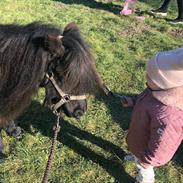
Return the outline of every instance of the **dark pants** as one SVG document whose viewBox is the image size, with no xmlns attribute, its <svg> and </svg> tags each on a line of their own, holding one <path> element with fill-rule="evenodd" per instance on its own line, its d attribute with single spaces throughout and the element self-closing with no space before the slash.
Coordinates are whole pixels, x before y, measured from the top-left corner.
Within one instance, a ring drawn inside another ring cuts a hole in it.
<svg viewBox="0 0 183 183">
<path fill-rule="evenodd" d="M 178 15 L 177 19 L 182 19 L 183 21 L 183 0 L 177 0 L 178 10 Z M 170 4 L 171 0 L 164 0 L 164 1 L 160 9 L 166 12 L 168 10 L 169 2 Z"/>
</svg>

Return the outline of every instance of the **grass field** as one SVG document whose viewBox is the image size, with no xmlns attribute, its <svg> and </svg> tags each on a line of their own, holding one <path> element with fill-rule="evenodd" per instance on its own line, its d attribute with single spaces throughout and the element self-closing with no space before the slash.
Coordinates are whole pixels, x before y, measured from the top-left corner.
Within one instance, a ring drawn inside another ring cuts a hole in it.
<svg viewBox="0 0 183 183">
<path fill-rule="evenodd" d="M 134 16 L 126 17 L 119 16 L 119 12 L 123 1 L 115 0 L 30 0 L 0 0 L 0 23 L 10 23 L 14 22 L 24 24 L 34 21 L 41 21 L 53 23 L 63 28 L 70 22 L 75 21 L 78 25 L 83 35 L 90 45 L 96 60 L 97 69 L 104 81 L 112 90 L 121 94 L 132 95 L 139 93 L 145 88 L 145 65 L 148 59 L 153 56 L 156 52 L 182 46 L 183 35 L 182 26 L 171 26 L 162 18 L 149 15 L 148 10 L 159 6 L 160 0 L 153 1 L 147 0 L 139 0 L 137 7 L 144 11 L 145 21 L 136 20 Z M 97 96 L 90 96 L 88 103 L 89 108 L 85 116 L 79 121 L 72 119 L 65 118 L 61 123 L 61 132 L 58 139 L 58 147 L 50 179 L 50 183 L 127 183 L 134 182 L 135 170 L 134 162 L 124 162 L 123 157 L 128 151 L 125 138 L 129 125 L 131 110 L 122 108 L 119 102 L 99 95 Z M 46 163 L 49 150 L 52 125 L 55 119 L 51 112 L 43 108 L 41 104 L 44 98 L 44 91 L 40 90 L 39 95 L 33 100 L 32 104 L 24 114 L 17 120 L 24 130 L 23 138 L 19 141 L 7 136 L 5 132 L 2 133 L 5 146 L 5 152 L 8 156 L 7 161 L 0 164 L 0 182 L 5 183 L 40 183 Z M 157 183 L 179 183 L 183 182 L 183 146 L 181 146 L 171 162 L 165 166 L 155 170 Z M 173 0 L 170 7 L 168 17 L 173 18 L 177 17 L 176 1 Z"/>
</svg>

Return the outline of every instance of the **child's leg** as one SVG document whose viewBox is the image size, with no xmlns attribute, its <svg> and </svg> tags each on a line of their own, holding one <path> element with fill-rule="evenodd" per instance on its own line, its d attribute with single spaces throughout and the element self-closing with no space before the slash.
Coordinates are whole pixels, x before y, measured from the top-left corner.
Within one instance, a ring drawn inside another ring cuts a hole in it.
<svg viewBox="0 0 183 183">
<path fill-rule="evenodd" d="M 154 183 L 155 179 L 154 178 L 154 175 L 155 177 L 153 167 L 151 166 L 147 168 L 143 168 L 138 162 L 138 160 L 136 157 L 135 160 L 137 168 L 137 172 L 138 170 L 136 178 L 137 183 Z"/>
</svg>

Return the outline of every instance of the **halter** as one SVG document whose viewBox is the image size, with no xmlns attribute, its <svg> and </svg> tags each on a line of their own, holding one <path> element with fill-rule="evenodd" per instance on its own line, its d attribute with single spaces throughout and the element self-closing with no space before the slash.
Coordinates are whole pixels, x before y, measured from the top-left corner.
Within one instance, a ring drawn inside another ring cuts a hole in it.
<svg viewBox="0 0 183 183">
<path fill-rule="evenodd" d="M 54 78 L 53 73 L 47 74 L 49 73 L 46 73 L 46 77 L 50 80 L 56 90 L 59 94 L 61 98 L 56 104 L 53 104 L 52 108 L 53 112 L 57 114 L 57 109 L 61 107 L 64 104 L 70 102 L 68 101 L 77 100 L 85 100 L 86 98 L 86 96 L 85 95 L 81 95 L 75 96 L 76 95 L 71 95 L 64 93 L 58 85 Z"/>
</svg>

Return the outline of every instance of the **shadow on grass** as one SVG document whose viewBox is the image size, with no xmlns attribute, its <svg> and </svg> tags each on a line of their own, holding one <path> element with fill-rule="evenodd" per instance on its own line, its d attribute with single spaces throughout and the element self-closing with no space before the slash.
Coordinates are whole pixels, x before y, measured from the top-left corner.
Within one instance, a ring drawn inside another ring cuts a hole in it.
<svg viewBox="0 0 183 183">
<path fill-rule="evenodd" d="M 132 109 L 133 108 L 126 108 L 122 107 L 121 103 L 119 99 L 111 96 L 111 97 L 104 96 L 100 95 L 97 95 L 96 98 L 96 100 L 98 100 L 102 102 L 106 105 L 113 120 L 120 125 L 120 126 L 124 131 L 127 130 L 128 130 L 129 126 L 130 120 Z M 118 94 L 124 96 L 135 96 L 133 95 L 123 93 Z"/>
<path fill-rule="evenodd" d="M 109 3 L 98 2 L 94 0 L 54 0 L 52 1 L 60 2 L 66 4 L 81 4 L 87 7 L 94 9 L 98 9 L 108 11 L 119 15 L 119 13 L 122 8 L 121 6 L 115 5 L 111 2 Z"/>
<path fill-rule="evenodd" d="M 65 145 L 86 159 L 98 164 L 104 169 L 112 176 L 114 177 L 116 183 L 133 183 L 135 180 L 129 175 L 125 171 L 119 159 L 111 158 L 106 158 L 100 154 L 98 154 L 78 141 L 77 138 L 81 140 L 85 140 L 101 148 L 110 153 L 115 155 L 122 160 L 126 153 L 120 148 L 114 144 L 110 142 L 85 131 L 77 127 L 65 120 L 61 120 L 61 133 L 58 138 L 59 141 L 64 145 Z M 53 115 L 51 111 L 44 108 L 37 102 L 33 102 L 28 111 L 24 115 L 19 118 L 20 125 L 26 132 L 34 134 L 31 127 L 32 126 L 40 132 L 45 136 L 52 137 L 52 132 L 53 124 L 57 118 Z M 131 109 L 126 109 L 121 107 L 121 103 L 113 98 L 109 99 L 109 98 L 98 95 L 95 99 L 99 100 L 107 105 L 114 121 L 120 124 L 121 128 L 124 130 L 128 129 L 130 119 Z M 173 162 L 181 167 L 183 166 L 183 161 L 182 157 L 183 149 L 183 145 L 181 145 L 178 150 L 173 159 Z"/>
<path fill-rule="evenodd" d="M 125 153 L 122 149 L 110 142 L 99 137 L 97 137 L 83 130 L 82 130 L 65 120 L 62 120 L 60 124 L 61 124 L 61 135 L 59 135 L 58 140 L 63 144 L 67 146 L 80 155 L 88 160 L 90 160 L 98 164 L 106 170 L 109 174 L 115 178 L 115 182 L 122 183 L 133 183 L 134 179 L 126 173 L 121 163 L 115 159 L 108 159 L 101 155 L 93 151 L 79 142 L 76 138 L 87 141 L 94 144 L 103 149 L 114 154 L 118 157 L 123 160 Z M 33 133 L 31 126 L 41 132 L 44 136 L 52 137 L 52 131 L 53 123 L 56 119 L 52 112 L 44 108 L 37 102 L 33 102 L 28 111 L 22 116 L 18 120 L 21 126 L 26 132 Z"/>
<path fill-rule="evenodd" d="M 183 142 L 178 149 L 173 159 L 173 161 L 176 163 L 174 164 L 181 166 L 179 167 L 183 167 Z"/>
</svg>

